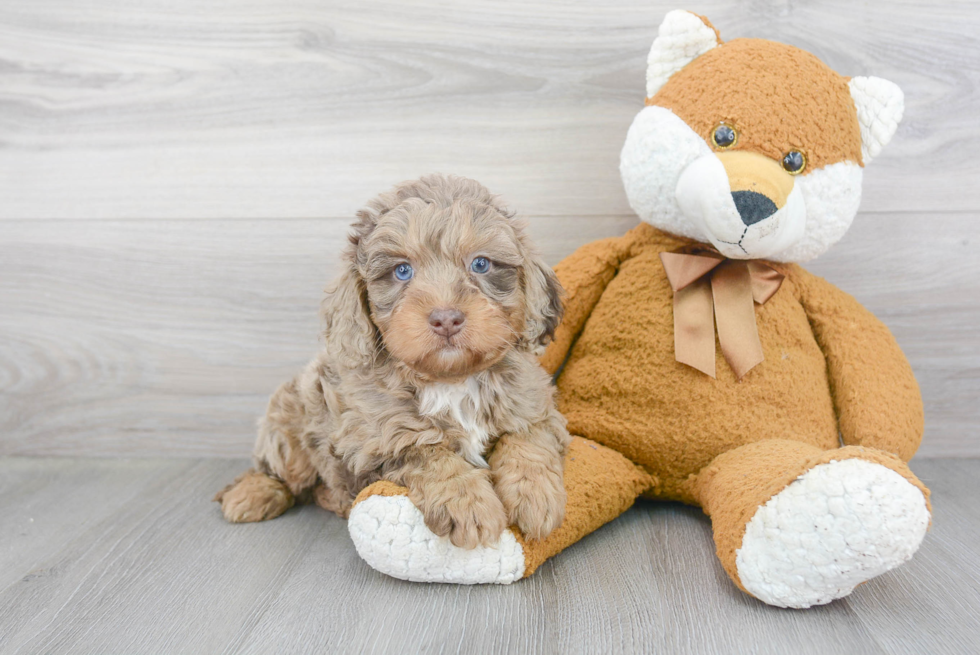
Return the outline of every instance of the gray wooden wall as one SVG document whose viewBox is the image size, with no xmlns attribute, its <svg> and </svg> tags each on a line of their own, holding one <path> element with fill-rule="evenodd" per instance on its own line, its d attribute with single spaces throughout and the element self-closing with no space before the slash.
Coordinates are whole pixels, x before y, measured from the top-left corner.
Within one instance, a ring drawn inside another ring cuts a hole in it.
<svg viewBox="0 0 980 655">
<path fill-rule="evenodd" d="M 587 240 L 621 233 L 635 223 L 616 172 L 624 131 L 643 102 L 645 56 L 664 12 L 679 5 L 657 1 L 408 0 L 1 0 L 0 5 L 0 454 L 245 456 L 268 394 L 318 348 L 317 301 L 332 275 L 351 215 L 366 199 L 395 182 L 434 170 L 474 176 L 502 195 L 531 222 L 534 235 L 552 264 Z M 980 264 L 974 252 L 980 245 L 980 47 L 980 6 L 972 1 L 693 2 L 687 8 L 709 16 L 725 38 L 766 37 L 809 49 L 845 75 L 872 74 L 892 79 L 906 90 L 907 114 L 891 146 L 867 169 L 862 213 L 840 246 L 809 266 L 863 301 L 890 325 L 914 365 L 927 404 L 926 456 L 980 455 Z"/>
</svg>

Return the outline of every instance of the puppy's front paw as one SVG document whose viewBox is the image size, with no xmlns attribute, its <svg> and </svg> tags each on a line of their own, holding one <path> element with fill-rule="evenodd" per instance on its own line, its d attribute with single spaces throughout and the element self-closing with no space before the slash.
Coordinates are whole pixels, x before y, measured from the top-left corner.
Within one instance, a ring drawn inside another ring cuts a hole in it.
<svg viewBox="0 0 980 655">
<path fill-rule="evenodd" d="M 478 546 L 489 546 L 496 543 L 507 526 L 507 515 L 487 476 L 483 474 L 444 482 L 431 482 L 423 487 L 421 497 L 411 499 L 422 511 L 426 524 L 432 532 L 440 536 L 448 536 L 454 546 L 473 549 Z"/>
<path fill-rule="evenodd" d="M 214 497 L 214 501 L 221 503 L 222 512 L 226 520 L 232 523 L 255 522 L 276 518 L 294 505 L 294 497 L 283 483 L 259 472 L 252 470 L 243 474 Z"/>
<path fill-rule="evenodd" d="M 516 525 L 528 539 L 543 539 L 552 533 L 562 522 L 564 518 L 567 497 L 561 476 L 543 468 L 535 472 L 526 472 L 527 477 L 514 480 L 508 476 L 503 476 L 497 480 L 496 490 L 504 505 L 511 523 Z"/>
</svg>

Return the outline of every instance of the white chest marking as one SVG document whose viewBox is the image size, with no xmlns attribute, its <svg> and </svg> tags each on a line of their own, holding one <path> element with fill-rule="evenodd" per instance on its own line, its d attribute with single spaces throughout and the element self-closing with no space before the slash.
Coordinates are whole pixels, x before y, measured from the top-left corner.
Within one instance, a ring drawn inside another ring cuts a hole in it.
<svg viewBox="0 0 980 655">
<path fill-rule="evenodd" d="M 465 382 L 456 384 L 435 383 L 425 386 L 422 390 L 419 401 L 419 410 L 422 415 L 433 416 L 445 414 L 457 423 L 469 437 L 460 443 L 461 453 L 465 459 L 475 466 L 482 468 L 488 468 L 484 455 L 490 435 L 485 418 L 480 396 L 480 387 L 476 378 L 471 376 Z"/>
</svg>

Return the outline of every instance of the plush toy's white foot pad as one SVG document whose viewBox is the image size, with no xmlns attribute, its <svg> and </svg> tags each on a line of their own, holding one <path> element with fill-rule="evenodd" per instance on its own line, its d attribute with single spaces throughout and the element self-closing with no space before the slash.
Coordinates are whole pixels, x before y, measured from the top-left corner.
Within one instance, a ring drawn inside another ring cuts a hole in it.
<svg viewBox="0 0 980 655">
<path fill-rule="evenodd" d="M 406 496 L 386 496 L 376 495 L 364 499 L 351 510 L 348 521 L 349 532 L 359 555 L 374 569 L 396 578 L 419 582 L 438 582 L 464 584 L 498 583 L 508 584 L 522 577 L 525 569 L 523 548 L 510 530 L 505 530 L 496 546 L 465 549 L 452 545 L 447 537 L 440 537 L 431 532 L 425 524 L 422 514 Z"/>
<path fill-rule="evenodd" d="M 858 459 L 849 459 L 820 465 L 808 471 L 758 509 L 746 528 L 741 547 L 735 554 L 739 580 L 752 595 L 769 604 L 782 607 L 802 608 L 823 604 L 847 595 L 860 583 L 887 571 L 910 559 L 918 548 L 927 530 L 930 518 L 922 492 L 897 473 L 881 465 Z"/>
</svg>

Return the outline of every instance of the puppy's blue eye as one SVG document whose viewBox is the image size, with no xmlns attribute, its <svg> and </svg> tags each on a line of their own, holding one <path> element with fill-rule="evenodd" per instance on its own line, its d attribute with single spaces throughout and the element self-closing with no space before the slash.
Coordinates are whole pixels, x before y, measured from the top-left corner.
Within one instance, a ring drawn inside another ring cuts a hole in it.
<svg viewBox="0 0 980 655">
<path fill-rule="evenodd" d="M 412 266 L 406 263 L 401 263 L 394 270 L 395 277 L 399 280 L 406 281 L 412 278 L 414 274 Z"/>
<path fill-rule="evenodd" d="M 471 270 L 475 273 L 480 274 L 484 274 L 488 272 L 490 268 L 490 262 L 487 258 L 483 257 L 478 257 L 473 260 L 471 266 Z"/>
</svg>

